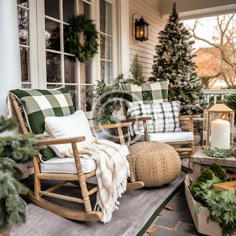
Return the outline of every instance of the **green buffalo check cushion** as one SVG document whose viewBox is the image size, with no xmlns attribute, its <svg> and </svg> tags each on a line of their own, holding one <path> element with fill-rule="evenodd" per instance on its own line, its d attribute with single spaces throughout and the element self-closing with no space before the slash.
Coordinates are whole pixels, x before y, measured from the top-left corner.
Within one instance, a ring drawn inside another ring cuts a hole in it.
<svg viewBox="0 0 236 236">
<path fill-rule="evenodd" d="M 14 94 L 18 100 L 21 106 L 25 116 L 27 120 L 27 124 L 29 128 L 33 134 L 43 134 L 45 130 L 45 118 L 48 116 L 64 116 L 71 115 L 75 111 L 71 97 L 67 89 L 63 88 L 57 89 L 47 89 L 43 90 L 39 89 L 21 89 L 11 90 L 10 93 Z M 55 156 L 48 148 L 43 151 L 43 155 L 46 155 L 46 159 Z"/>
<path fill-rule="evenodd" d="M 124 92 L 124 98 L 129 102 L 146 104 L 155 103 L 167 102 L 168 100 L 168 81 L 157 81 L 159 82 L 141 84 L 143 85 L 140 86 L 135 84 L 126 83 L 122 84 L 122 89 Z"/>
</svg>

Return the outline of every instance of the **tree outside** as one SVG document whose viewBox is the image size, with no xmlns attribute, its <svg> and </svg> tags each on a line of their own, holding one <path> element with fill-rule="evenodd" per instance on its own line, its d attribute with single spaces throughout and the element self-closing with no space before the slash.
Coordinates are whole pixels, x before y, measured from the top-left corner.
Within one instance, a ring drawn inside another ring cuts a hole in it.
<svg viewBox="0 0 236 236">
<path fill-rule="evenodd" d="M 159 43 L 156 47 L 156 55 L 154 56 L 153 71 L 153 76 L 150 80 L 158 81 L 165 80 L 169 80 L 169 93 L 168 97 L 169 101 L 177 100 L 181 102 L 181 114 L 188 114 L 188 115 L 201 113 L 204 106 L 202 87 L 199 79 L 195 70 L 196 66 L 193 60 L 194 56 L 192 45 L 195 44 L 190 33 L 180 20 L 176 11 L 176 6 L 174 3 L 172 12 L 164 29 L 165 30 L 160 31 L 158 37 Z"/>
<path fill-rule="evenodd" d="M 236 84 L 236 14 L 231 14 L 227 15 L 217 16 L 186 21 L 184 23 L 189 29 L 196 41 L 195 46 L 199 48 L 196 52 L 197 56 L 195 60 L 198 66 L 197 71 L 200 77 L 205 88 L 210 88 L 208 87 L 214 86 L 214 88 L 226 87 L 227 88 L 235 88 Z"/>
</svg>

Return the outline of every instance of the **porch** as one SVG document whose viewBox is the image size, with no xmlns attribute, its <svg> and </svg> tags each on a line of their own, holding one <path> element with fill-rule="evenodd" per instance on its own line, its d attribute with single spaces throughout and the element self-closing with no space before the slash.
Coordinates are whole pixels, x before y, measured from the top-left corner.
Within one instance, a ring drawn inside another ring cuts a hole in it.
<svg viewBox="0 0 236 236">
<path fill-rule="evenodd" d="M 67 87 L 73 95 L 74 103 L 88 114 L 92 112 L 91 90 L 95 85 L 97 80 L 111 82 L 121 73 L 128 79 L 129 72 L 133 57 L 138 53 L 144 74 L 148 79 L 151 75 L 154 51 L 157 41 L 158 32 L 163 28 L 170 12 L 173 1 L 169 0 L 162 1 L 158 0 L 78 0 L 68 1 L 70 6 L 67 10 L 71 13 L 87 13 L 96 23 L 99 33 L 100 50 L 93 59 L 85 63 L 71 60 L 75 56 L 64 50 L 62 35 L 61 37 L 60 48 L 49 48 L 45 39 L 45 32 L 49 34 L 55 25 L 59 25 L 59 31 L 63 36 L 63 26 L 69 24 L 64 18 L 67 0 L 58 0 L 58 15 L 55 16 L 51 6 L 57 1 L 17 0 L 2 0 L 0 4 L 0 79 L 1 83 L 0 90 L 0 115 L 8 115 L 8 108 L 5 101 L 9 91 L 18 88 L 56 88 L 62 86 Z M 31 203 L 28 203 L 28 219 L 26 224 L 12 227 L 12 236 L 31 235 L 53 236 L 72 235 L 128 235 L 199 235 L 194 226 L 182 190 L 185 173 L 181 172 L 180 177 L 172 183 L 159 188 L 145 189 L 127 192 L 121 200 L 120 207 L 115 213 L 111 222 L 106 224 L 96 223 L 84 223 L 67 220 L 42 209 Z M 236 12 L 235 0 L 219 1 L 192 1 L 176 0 L 181 19 L 186 19 L 198 17 Z M 134 37 L 134 19 L 142 16 L 150 23 L 149 30 L 149 40 L 144 42 L 137 41 Z M 229 94 L 236 94 L 236 90 L 203 90 L 208 104 L 211 102 L 216 103 Z M 23 26 L 23 31 L 27 31 L 27 36 L 18 33 L 22 33 L 17 21 L 21 11 L 25 17 L 27 14 L 28 28 Z M 157 227 L 157 231 L 145 233 L 148 229 Z M 32 187 L 32 179 L 25 179 L 28 185 Z M 164 209 L 164 205 L 171 205 L 173 210 Z M 101 18 L 103 17 L 109 20 L 104 23 Z M 181 214 L 182 208 L 186 215 Z M 165 213 L 168 217 L 161 218 Z M 113 25 L 108 25 L 110 20 Z M 102 28 L 103 23 L 107 26 Z M 100 9 L 101 5 L 106 7 Z M 171 200 L 175 195 L 175 200 Z"/>
</svg>

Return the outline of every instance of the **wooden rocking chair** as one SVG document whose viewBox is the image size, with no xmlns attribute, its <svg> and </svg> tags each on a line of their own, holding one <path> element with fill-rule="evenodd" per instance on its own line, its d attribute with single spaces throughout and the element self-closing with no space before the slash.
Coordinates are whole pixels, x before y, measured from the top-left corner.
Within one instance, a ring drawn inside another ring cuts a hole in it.
<svg viewBox="0 0 236 236">
<path fill-rule="evenodd" d="M 66 218 L 81 221 L 99 221 L 102 217 L 102 213 L 99 211 L 93 211 L 90 199 L 90 196 L 98 191 L 98 187 L 96 186 L 88 190 L 87 180 L 96 175 L 95 169 L 92 169 L 85 171 L 82 161 L 77 148 L 77 143 L 85 140 L 85 137 L 74 137 L 70 138 L 63 138 L 51 139 L 53 138 L 38 141 L 37 145 L 41 146 L 45 146 L 59 144 L 71 144 L 74 156 L 73 165 L 76 173 L 64 172 L 43 171 L 43 166 L 47 161 L 43 163 L 41 157 L 37 156 L 33 157 L 34 179 L 34 190 L 29 192 L 28 196 L 32 202 L 45 209 Z M 32 105 L 30 94 L 34 94 L 39 95 L 40 92 L 42 96 L 49 94 L 52 95 L 55 91 L 56 95 L 63 96 L 64 102 L 67 101 L 70 108 L 68 111 L 72 112 L 71 106 L 72 104 L 71 98 L 68 92 L 63 89 L 51 90 L 33 90 L 17 90 L 11 91 L 9 95 L 12 106 L 19 121 L 20 129 L 23 134 L 26 134 L 32 131 L 32 127 L 29 127 L 28 121 L 35 122 L 27 113 L 25 105 L 30 101 L 30 105 Z M 76 185 L 80 186 L 82 198 L 79 198 L 70 196 L 53 192 L 64 186 L 68 182 L 78 183 Z M 44 199 L 43 196 L 64 200 L 84 205 L 84 211 L 79 211 L 61 206 Z M 121 123 L 123 124 L 106 125 L 92 128 L 95 130 L 114 128 L 118 130 L 120 141 L 121 144 L 125 144 L 122 128 L 128 126 L 128 123 Z M 42 191 L 41 186 L 41 180 L 58 180 L 62 182 Z M 144 186 L 143 182 L 135 182 L 133 173 L 131 173 L 131 181 L 127 186 L 128 189 L 138 189 Z M 56 113 L 59 109 L 55 109 L 56 116 L 59 116 Z M 73 159 L 71 158 L 57 158 L 60 159 Z M 43 106 L 46 104 L 39 104 L 39 106 Z M 44 125 L 43 123 L 35 128 Z M 60 117 L 63 114 L 59 114 Z"/>
</svg>

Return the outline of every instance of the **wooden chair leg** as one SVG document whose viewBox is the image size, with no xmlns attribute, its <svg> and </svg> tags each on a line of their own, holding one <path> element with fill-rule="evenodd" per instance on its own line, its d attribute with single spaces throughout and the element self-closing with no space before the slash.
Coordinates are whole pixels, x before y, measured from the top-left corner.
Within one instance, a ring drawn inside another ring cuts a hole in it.
<svg viewBox="0 0 236 236">
<path fill-rule="evenodd" d="M 39 163 L 36 156 L 35 158 L 34 156 L 33 160 L 34 172 L 34 195 L 36 199 L 39 199 L 40 198 L 40 194 L 39 194 L 41 190 L 41 182 L 39 176 L 40 171 L 39 167 Z"/>
<path fill-rule="evenodd" d="M 85 177 L 83 173 L 82 167 L 82 163 L 81 165 L 79 154 L 76 143 L 72 143 L 73 155 L 74 153 L 75 162 L 78 174 L 79 181 L 81 189 L 82 197 L 84 202 L 85 210 L 88 213 L 90 213 L 92 210 L 90 199 L 88 191 Z"/>
</svg>

